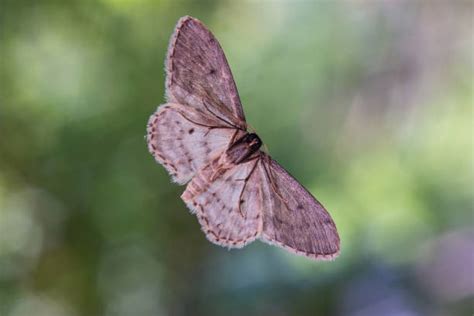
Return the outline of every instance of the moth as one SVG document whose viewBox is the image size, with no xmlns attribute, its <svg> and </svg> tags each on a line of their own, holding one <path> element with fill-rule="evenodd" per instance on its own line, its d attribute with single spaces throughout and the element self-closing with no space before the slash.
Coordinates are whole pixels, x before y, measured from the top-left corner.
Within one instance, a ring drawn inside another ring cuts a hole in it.
<svg viewBox="0 0 474 316">
<path fill-rule="evenodd" d="M 181 197 L 189 208 L 196 216 L 207 238 L 213 243 L 230 248 L 240 248 L 257 239 L 313 259 L 324 260 L 333 259 L 339 254 L 340 241 L 336 227 L 330 215 L 318 201 L 282 167 L 261 149 L 262 141 L 255 133 L 249 133 L 242 106 L 232 74 L 223 51 L 217 40 L 201 21 L 189 16 L 180 18 L 171 37 L 165 64 L 166 72 L 166 103 L 159 106 L 149 120 L 147 127 L 147 139 L 148 149 L 158 163 L 162 164 L 170 174 L 174 182 L 187 185 Z"/>
</svg>

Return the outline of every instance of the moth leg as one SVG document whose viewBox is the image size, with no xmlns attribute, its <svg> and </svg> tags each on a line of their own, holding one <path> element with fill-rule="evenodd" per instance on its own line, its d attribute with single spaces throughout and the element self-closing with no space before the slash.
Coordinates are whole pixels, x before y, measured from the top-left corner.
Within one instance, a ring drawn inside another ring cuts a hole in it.
<svg viewBox="0 0 474 316">
<path fill-rule="evenodd" d="M 239 130 L 235 130 L 235 132 L 233 134 L 232 138 L 231 138 L 227 147 L 228 148 L 230 148 L 234 141 L 236 137 L 239 132 Z"/>
<path fill-rule="evenodd" d="M 263 164 L 264 170 L 269 181 L 272 189 L 278 197 L 285 205 L 287 207 L 288 207 L 289 201 L 288 201 L 282 197 L 281 193 L 279 191 L 276 187 L 274 183 L 273 177 L 270 174 L 265 164 Z"/>
<path fill-rule="evenodd" d="M 221 165 L 212 173 L 212 174 L 210 178 L 211 181 L 215 181 L 218 178 L 228 169 Z"/>
<path fill-rule="evenodd" d="M 239 195 L 238 204 L 238 209 L 241 216 L 245 219 L 247 214 L 244 215 L 241 209 L 241 205 L 243 204 L 244 200 L 242 200 L 242 196 L 248 182 L 248 180 L 252 175 L 259 161 L 260 156 L 253 159 L 255 159 L 257 160 L 254 164 L 249 174 L 246 178 L 242 179 L 236 179 L 239 181 L 244 181 L 244 185 Z"/>
</svg>

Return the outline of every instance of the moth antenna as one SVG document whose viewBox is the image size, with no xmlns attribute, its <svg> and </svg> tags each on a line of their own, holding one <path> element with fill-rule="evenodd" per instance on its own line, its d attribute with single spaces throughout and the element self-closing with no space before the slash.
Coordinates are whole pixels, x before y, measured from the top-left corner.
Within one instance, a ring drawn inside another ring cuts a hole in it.
<svg viewBox="0 0 474 316">
<path fill-rule="evenodd" d="M 216 126 L 204 124 L 199 123 L 187 117 L 182 111 L 178 111 L 178 112 L 183 118 L 192 123 L 199 126 L 206 127 L 210 129 L 215 129 L 219 128 L 224 129 L 233 129 L 233 127 L 225 126 Z"/>
<path fill-rule="evenodd" d="M 252 133 L 256 133 L 256 129 L 251 126 L 251 125 L 247 123 L 247 127 Z"/>
<path fill-rule="evenodd" d="M 201 103 L 203 104 L 206 109 L 210 113 L 219 120 L 224 122 L 225 123 L 229 125 L 233 128 L 240 129 L 239 127 L 235 125 L 231 122 L 228 121 L 220 116 L 216 114 L 212 111 L 209 108 L 206 103 L 206 102 Z"/>
</svg>

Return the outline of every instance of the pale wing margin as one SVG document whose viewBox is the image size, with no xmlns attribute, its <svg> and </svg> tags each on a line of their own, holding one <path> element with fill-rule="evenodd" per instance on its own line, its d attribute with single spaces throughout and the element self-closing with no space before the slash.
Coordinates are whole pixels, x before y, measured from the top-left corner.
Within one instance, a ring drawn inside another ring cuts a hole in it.
<svg viewBox="0 0 474 316">
<path fill-rule="evenodd" d="M 219 162 L 217 158 L 210 164 L 203 168 L 190 182 L 181 197 L 190 209 L 195 213 L 208 240 L 216 244 L 230 248 L 240 248 L 253 241 L 260 235 L 262 228 L 262 207 L 260 175 L 257 170 L 258 159 L 236 165 L 219 175 Z"/>
<path fill-rule="evenodd" d="M 148 148 L 151 154 L 155 157 L 156 161 L 163 165 L 172 177 L 173 181 L 182 184 L 187 182 L 204 166 L 210 163 L 213 157 L 220 156 L 227 147 L 232 138 L 235 130 L 226 126 L 220 126 L 218 120 L 208 117 L 202 113 L 187 106 L 169 103 L 158 107 L 157 111 L 150 117 L 147 128 L 147 138 Z"/>
<path fill-rule="evenodd" d="M 340 249 L 340 240 L 333 220 L 322 204 L 318 201 L 282 167 L 275 161 L 268 156 L 260 161 L 267 181 L 262 181 L 263 198 L 264 202 L 263 217 L 263 231 L 260 239 L 268 243 L 282 247 L 294 253 L 318 260 L 331 260 L 338 256 Z"/>
<path fill-rule="evenodd" d="M 171 38 L 165 65 L 167 73 L 166 82 L 167 101 L 188 105 L 196 109 L 209 112 L 229 124 L 242 130 L 246 130 L 245 116 L 232 74 L 224 53 L 216 38 L 200 21 L 186 15 L 180 19 Z"/>
</svg>

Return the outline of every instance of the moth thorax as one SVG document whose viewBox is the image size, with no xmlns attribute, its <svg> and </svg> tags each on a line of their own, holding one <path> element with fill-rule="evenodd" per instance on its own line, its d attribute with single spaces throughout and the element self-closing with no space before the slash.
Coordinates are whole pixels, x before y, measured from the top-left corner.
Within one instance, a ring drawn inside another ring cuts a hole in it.
<svg viewBox="0 0 474 316">
<path fill-rule="evenodd" d="M 230 162 L 237 164 L 244 162 L 249 158 L 256 152 L 258 151 L 262 144 L 260 138 L 254 133 L 247 133 L 242 137 L 234 142 L 226 152 L 226 155 Z"/>
</svg>

